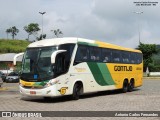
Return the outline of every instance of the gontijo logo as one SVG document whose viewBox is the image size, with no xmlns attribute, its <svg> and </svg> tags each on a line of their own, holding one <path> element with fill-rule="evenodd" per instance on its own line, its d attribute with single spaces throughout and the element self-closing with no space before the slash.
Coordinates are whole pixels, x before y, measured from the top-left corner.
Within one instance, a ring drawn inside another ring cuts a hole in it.
<svg viewBox="0 0 160 120">
<path fill-rule="evenodd" d="M 132 71 L 132 66 L 116 66 L 118 65 L 114 66 L 114 71 Z"/>
<path fill-rule="evenodd" d="M 62 96 L 63 95 L 65 94 L 67 89 L 69 88 L 67 87 L 63 87 L 59 90 L 58 90 Z"/>
</svg>

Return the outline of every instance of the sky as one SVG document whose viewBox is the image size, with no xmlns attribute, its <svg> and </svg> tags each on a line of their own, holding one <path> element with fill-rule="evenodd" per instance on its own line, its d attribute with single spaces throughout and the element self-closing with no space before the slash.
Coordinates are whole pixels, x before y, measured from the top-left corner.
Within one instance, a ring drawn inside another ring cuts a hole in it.
<svg viewBox="0 0 160 120">
<path fill-rule="evenodd" d="M 95 40 L 98 40 L 126 47 L 135 48 L 139 45 L 139 32 L 140 34 L 140 42 L 147 44 L 160 44 L 160 13 L 159 15 L 160 7 L 160 0 L 0 0 L 0 38 L 7 38 L 6 29 L 15 26 L 21 31 L 17 34 L 16 39 L 26 39 L 28 35 L 24 30 L 24 26 L 25 26 L 31 23 L 38 23 L 41 29 L 42 27 L 42 15 L 38 12 L 47 12 L 43 16 L 43 33 L 47 34 L 47 38 L 54 38 L 56 37 L 51 30 L 60 29 L 63 33 L 63 37 L 77 37 Z M 31 36 L 29 40 L 35 40 L 35 37 Z M 149 2 L 157 2 L 156 5 L 151 4 Z M 134 12 L 144 12 L 141 14 L 137 14 Z M 139 4 L 134 2 L 142 2 Z M 41 32 L 37 33 L 41 35 Z M 8 37 L 11 38 L 11 35 Z M 147 2 L 149 3 L 143 3 Z"/>
</svg>

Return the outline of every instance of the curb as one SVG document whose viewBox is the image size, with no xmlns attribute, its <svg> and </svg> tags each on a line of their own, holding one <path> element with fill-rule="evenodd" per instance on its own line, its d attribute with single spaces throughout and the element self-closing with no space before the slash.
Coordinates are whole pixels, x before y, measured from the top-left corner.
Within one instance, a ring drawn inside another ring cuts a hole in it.
<svg viewBox="0 0 160 120">
<path fill-rule="evenodd" d="M 143 80 L 160 80 L 160 77 L 143 77 Z"/>
</svg>

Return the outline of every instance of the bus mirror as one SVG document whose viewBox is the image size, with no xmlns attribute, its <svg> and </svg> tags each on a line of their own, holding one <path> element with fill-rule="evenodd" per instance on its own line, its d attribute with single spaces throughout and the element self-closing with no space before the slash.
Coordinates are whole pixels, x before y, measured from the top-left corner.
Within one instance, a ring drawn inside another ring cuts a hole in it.
<svg viewBox="0 0 160 120">
<path fill-rule="evenodd" d="M 54 64 L 55 64 L 55 60 L 57 55 L 60 53 L 66 52 L 66 50 L 58 50 L 54 52 L 51 54 L 51 63 Z"/>
<path fill-rule="evenodd" d="M 25 52 L 17 54 L 16 54 L 13 59 L 13 65 L 16 65 L 17 59 L 18 57 L 23 55 L 24 53 Z"/>
</svg>

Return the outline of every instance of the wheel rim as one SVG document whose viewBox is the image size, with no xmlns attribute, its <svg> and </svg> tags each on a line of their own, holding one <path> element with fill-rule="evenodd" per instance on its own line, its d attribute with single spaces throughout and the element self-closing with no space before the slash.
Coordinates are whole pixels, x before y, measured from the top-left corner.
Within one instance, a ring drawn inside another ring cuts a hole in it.
<svg viewBox="0 0 160 120">
<path fill-rule="evenodd" d="M 135 82 L 131 81 L 130 86 L 130 90 L 132 91 L 134 87 L 134 83 Z"/>
<path fill-rule="evenodd" d="M 76 83 L 73 94 L 73 99 L 78 100 L 79 99 L 81 86 L 77 84 Z"/>
<path fill-rule="evenodd" d="M 128 82 L 126 80 L 123 85 L 123 92 L 127 92 L 128 88 Z"/>
</svg>

